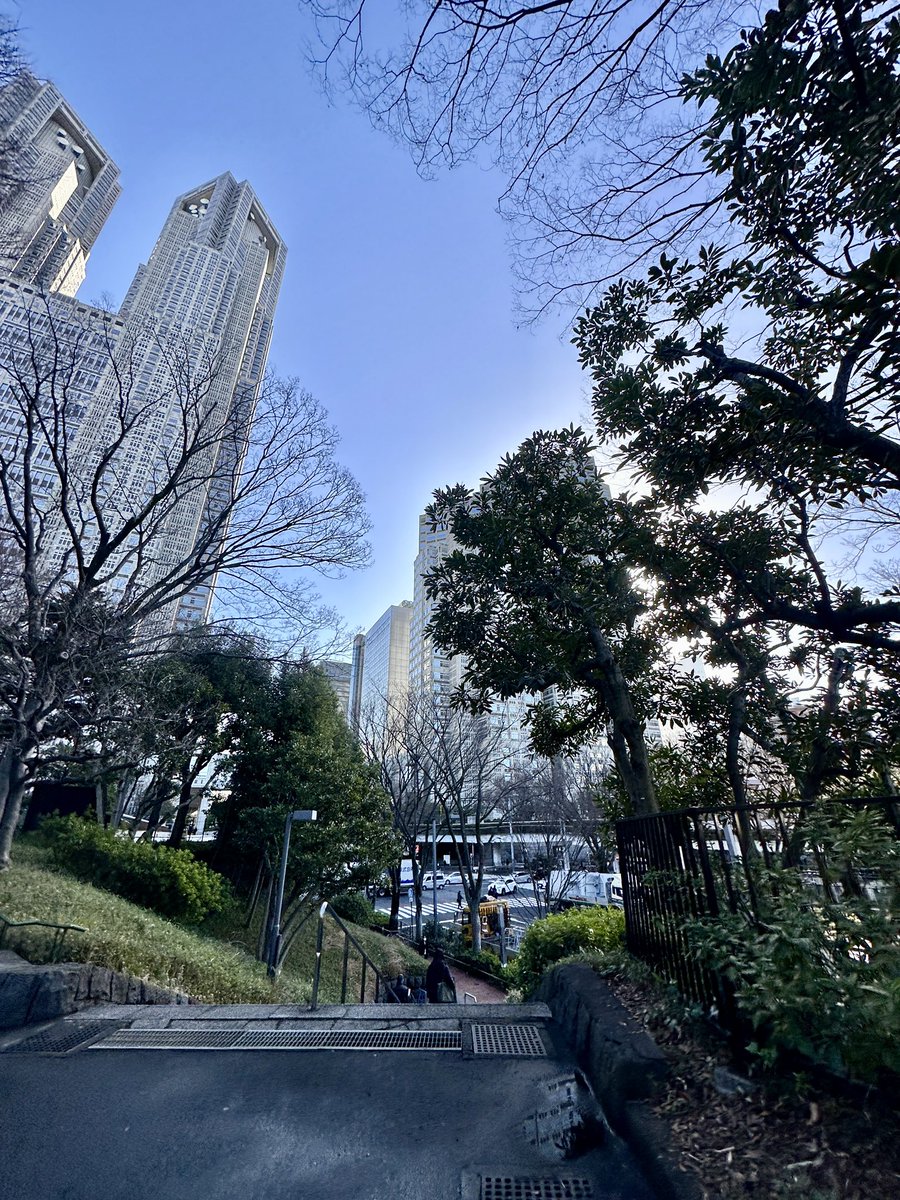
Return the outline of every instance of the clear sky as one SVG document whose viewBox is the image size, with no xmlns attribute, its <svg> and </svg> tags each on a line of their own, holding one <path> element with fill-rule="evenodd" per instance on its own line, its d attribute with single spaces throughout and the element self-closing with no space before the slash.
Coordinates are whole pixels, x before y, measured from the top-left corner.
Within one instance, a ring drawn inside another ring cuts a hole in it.
<svg viewBox="0 0 900 1200">
<path fill-rule="evenodd" d="M 287 269 L 279 303 L 270 362 L 281 374 L 296 375 L 328 410 L 342 437 L 340 457 L 362 483 L 372 521 L 373 567 L 321 585 L 322 596 L 342 613 L 351 631 L 371 626 L 388 605 L 411 597 L 418 516 L 435 487 L 462 481 L 472 484 L 534 430 L 578 421 L 587 407 L 584 382 L 559 318 L 536 329 L 516 329 L 505 228 L 495 211 L 499 177 L 472 165 L 429 182 L 419 179 L 408 155 L 345 103 L 329 106 L 310 74 L 303 50 L 312 30 L 295 0 L 23 0 L 3 5 L 20 27 L 22 44 L 37 75 L 52 79 L 121 168 L 123 192 L 89 260 L 82 298 L 93 302 L 106 292 L 118 306 L 139 262 L 146 260 L 176 195 L 226 170 L 249 180 L 288 246 Z"/>
</svg>

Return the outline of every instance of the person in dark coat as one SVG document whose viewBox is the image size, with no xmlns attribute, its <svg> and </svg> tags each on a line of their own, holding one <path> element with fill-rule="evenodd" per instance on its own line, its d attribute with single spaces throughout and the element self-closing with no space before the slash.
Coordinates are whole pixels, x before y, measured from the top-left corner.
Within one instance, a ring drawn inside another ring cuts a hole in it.
<svg viewBox="0 0 900 1200">
<path fill-rule="evenodd" d="M 439 948 L 435 950 L 433 958 L 426 972 L 425 983 L 429 1003 L 439 1003 L 438 989 L 441 983 L 446 984 L 455 991 L 455 984 L 446 961 L 442 950 Z"/>
<path fill-rule="evenodd" d="M 392 985 L 392 989 L 399 1003 L 411 1003 L 413 1000 L 413 993 L 407 985 L 403 975 L 399 975 L 396 980 Z"/>
</svg>

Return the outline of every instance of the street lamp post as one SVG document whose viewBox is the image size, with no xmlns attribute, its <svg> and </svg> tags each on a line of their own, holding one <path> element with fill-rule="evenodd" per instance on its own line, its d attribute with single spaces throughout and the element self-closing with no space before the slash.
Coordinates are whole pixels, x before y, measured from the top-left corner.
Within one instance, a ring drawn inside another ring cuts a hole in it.
<svg viewBox="0 0 900 1200">
<path fill-rule="evenodd" d="M 432 896 L 433 918 L 433 937 L 437 936 L 438 917 L 437 900 L 437 886 L 436 882 L 437 868 L 436 839 L 436 820 L 433 818 L 431 827 L 432 847 Z"/>
<path fill-rule="evenodd" d="M 281 921 L 286 879 L 291 829 L 292 824 L 296 821 L 315 821 L 317 817 L 317 810 L 299 810 L 289 813 L 286 818 L 279 871 L 279 877 L 269 943 L 269 952 L 267 958 L 267 973 L 271 978 L 278 974 L 279 966 L 278 962 L 281 943 Z"/>
</svg>

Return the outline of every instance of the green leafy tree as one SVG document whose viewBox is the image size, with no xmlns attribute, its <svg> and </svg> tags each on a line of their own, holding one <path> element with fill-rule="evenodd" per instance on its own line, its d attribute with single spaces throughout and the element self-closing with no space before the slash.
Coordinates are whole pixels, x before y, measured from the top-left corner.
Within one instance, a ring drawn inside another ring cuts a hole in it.
<svg viewBox="0 0 900 1200">
<path fill-rule="evenodd" d="M 254 639 L 231 630 L 212 627 L 191 631 L 175 639 L 165 653 L 151 660 L 145 669 L 145 686 L 153 717 L 152 754 L 154 769 L 145 804 L 150 832 L 158 825 L 163 804 L 172 797 L 176 805 L 172 833 L 167 843 L 174 848 L 180 846 L 185 831 L 197 779 L 219 756 L 225 755 L 234 747 L 240 728 L 240 715 L 247 716 L 259 703 L 270 683 L 271 664 Z"/>
<path fill-rule="evenodd" d="M 485 712 L 494 694 L 505 699 L 525 691 L 541 698 L 553 688 L 553 701 L 543 699 L 534 707 L 530 731 L 535 750 L 549 756 L 597 737 L 607 737 L 633 813 L 657 810 L 643 727 L 652 710 L 652 689 L 647 683 L 658 649 L 652 630 L 641 619 L 647 600 L 634 575 L 634 531 L 630 506 L 612 499 L 595 472 L 590 439 L 574 427 L 557 433 L 536 433 L 502 463 L 477 492 L 460 485 L 437 492 L 428 513 L 433 522 L 447 525 L 458 546 L 430 573 L 427 585 L 434 607 L 429 629 L 448 652 L 467 656 L 461 700 Z"/>
<path fill-rule="evenodd" d="M 243 719 L 232 760 L 231 791 L 219 817 L 217 844 L 222 853 L 255 866 L 264 852 L 272 865 L 278 862 L 286 814 L 293 809 L 316 809 L 317 821 L 297 825 L 293 831 L 282 924 L 283 954 L 287 953 L 313 898 L 328 899 L 341 892 L 361 890 L 390 864 L 397 854 L 386 797 L 337 708 L 334 692 L 323 673 L 309 665 L 288 665 L 271 679 L 266 699 L 252 715 Z"/>
</svg>

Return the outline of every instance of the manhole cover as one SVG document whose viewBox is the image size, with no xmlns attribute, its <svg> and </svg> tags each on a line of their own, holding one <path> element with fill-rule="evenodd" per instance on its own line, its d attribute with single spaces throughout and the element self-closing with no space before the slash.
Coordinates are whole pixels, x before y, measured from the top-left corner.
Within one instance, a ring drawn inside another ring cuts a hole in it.
<svg viewBox="0 0 900 1200">
<path fill-rule="evenodd" d="M 517 1177 L 505 1176 L 482 1176 L 480 1200 L 593 1200 L 595 1193 L 591 1179 L 573 1176 L 552 1178 L 532 1177 Z"/>
<path fill-rule="evenodd" d="M 546 1050 L 538 1027 L 534 1025 L 496 1024 L 473 1024 L 472 1028 L 474 1053 L 489 1055 L 546 1056 Z"/>
<path fill-rule="evenodd" d="M 461 1050 L 461 1036 L 460 1031 L 348 1030 L 190 1030 L 186 1029 L 144 1030 L 120 1030 L 90 1048 L 98 1050 L 145 1049 L 227 1050 Z"/>
<path fill-rule="evenodd" d="M 89 1023 L 60 1025 L 32 1035 L 22 1041 L 5 1048 L 2 1053 L 48 1053 L 63 1054 L 72 1050 L 102 1033 L 108 1033 L 111 1027 L 109 1021 L 98 1021 Z"/>
</svg>

